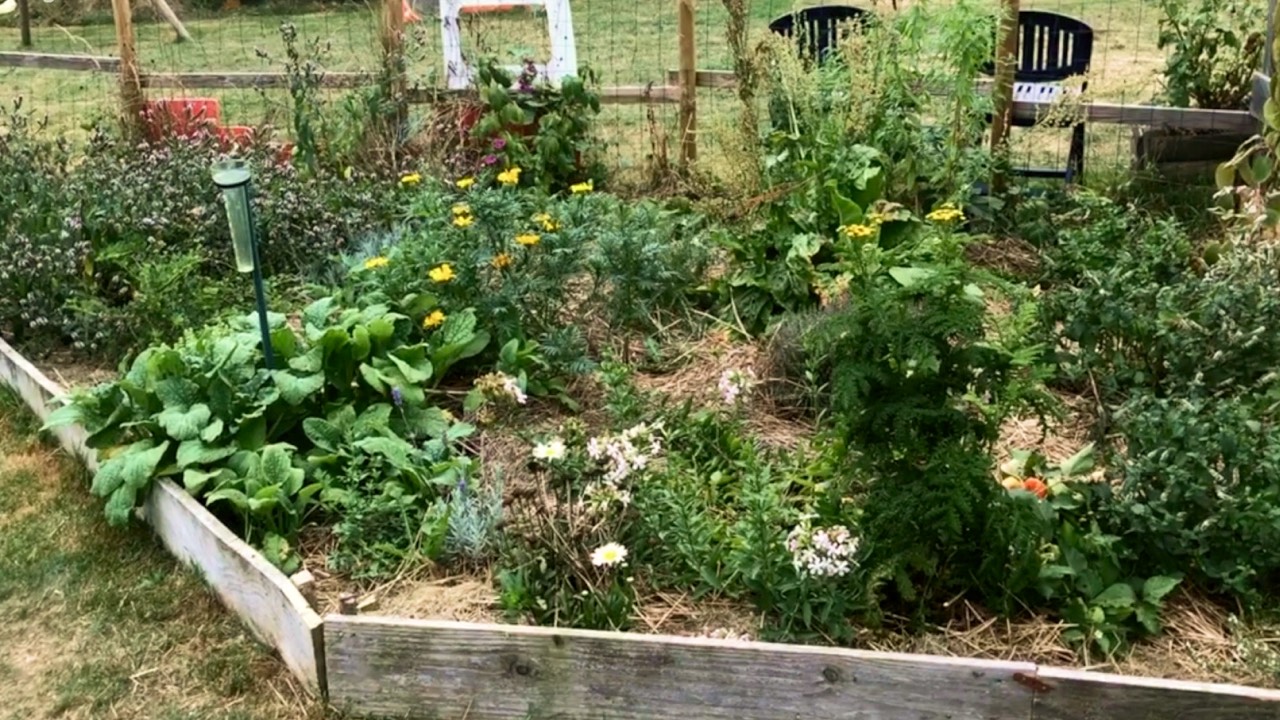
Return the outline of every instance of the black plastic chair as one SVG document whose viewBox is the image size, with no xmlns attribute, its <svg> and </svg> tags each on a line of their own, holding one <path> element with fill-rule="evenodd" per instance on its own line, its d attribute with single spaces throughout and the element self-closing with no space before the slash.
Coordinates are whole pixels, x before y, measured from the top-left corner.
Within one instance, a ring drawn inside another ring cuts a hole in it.
<svg viewBox="0 0 1280 720">
<path fill-rule="evenodd" d="M 1039 11 L 1019 12 L 1018 49 L 1014 94 L 1015 101 L 1054 101 L 1065 91 L 1062 82 L 1071 77 L 1085 74 L 1089 70 L 1093 46 L 1093 29 L 1078 19 L 1054 13 Z M 1085 126 L 1082 121 L 1070 124 L 1072 134 L 1066 168 L 1023 168 L 1012 170 L 1017 175 L 1040 178 L 1060 178 L 1070 183 L 1082 177 L 1084 172 Z M 1036 118 L 1014 118 L 1011 125 L 1027 128 L 1040 123 Z M 994 75 L 994 61 L 983 70 L 989 75 Z"/>
<path fill-rule="evenodd" d="M 839 5 L 826 5 L 807 8 L 779 17 L 771 22 L 768 27 L 771 32 L 786 37 L 794 38 L 799 46 L 802 57 L 807 57 L 816 62 L 824 61 L 837 46 L 840 26 L 845 23 L 864 23 L 872 16 L 868 11 L 858 7 Z"/>
</svg>

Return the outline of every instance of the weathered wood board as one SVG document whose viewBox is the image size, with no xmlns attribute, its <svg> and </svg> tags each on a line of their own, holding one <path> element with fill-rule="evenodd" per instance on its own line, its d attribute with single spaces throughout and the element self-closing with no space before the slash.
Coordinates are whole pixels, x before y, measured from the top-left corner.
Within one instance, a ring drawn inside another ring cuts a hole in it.
<svg viewBox="0 0 1280 720">
<path fill-rule="evenodd" d="M 166 481 L 154 484 L 142 513 L 167 549 L 180 561 L 193 567 L 216 594 L 260 640 L 276 650 L 295 676 L 313 693 L 324 693 L 324 659 L 322 621 L 287 577 L 222 524 L 198 502 L 172 483 Z M 57 399 L 67 393 L 0 339 L 0 381 L 14 389 L 37 416 L 43 419 L 57 406 Z M 66 426 L 57 431 L 58 440 L 65 450 L 81 458 L 89 468 L 96 468 L 96 453 L 84 444 L 86 433 L 80 426 Z"/>
<path fill-rule="evenodd" d="M 68 55 L 58 54 L 4 51 L 0 53 L 0 66 L 56 70 L 118 72 L 121 64 L 119 58 L 104 56 Z"/>
<path fill-rule="evenodd" d="M 1280 692 L 1237 686 L 1111 675 L 1053 668 L 1040 667 L 1037 676 L 1037 685 L 1032 720 L 1275 720 L 1280 717 Z"/>
<path fill-rule="evenodd" d="M 401 718 L 465 718 L 469 720 L 620 719 L 778 720 L 800 718 L 880 720 L 1026 720 L 1031 710 L 1032 690 L 1015 680 L 1015 675 L 1034 677 L 1033 664 L 874 653 L 828 648 L 531 627 L 330 615 L 325 618 L 326 659 L 331 703 L 342 710 Z"/>
</svg>

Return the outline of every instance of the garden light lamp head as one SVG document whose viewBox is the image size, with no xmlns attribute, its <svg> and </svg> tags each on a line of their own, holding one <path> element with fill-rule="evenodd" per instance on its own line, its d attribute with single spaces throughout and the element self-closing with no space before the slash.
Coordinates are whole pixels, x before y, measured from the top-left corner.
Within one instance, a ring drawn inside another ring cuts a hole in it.
<svg viewBox="0 0 1280 720">
<path fill-rule="evenodd" d="M 232 159 L 215 162 L 211 169 L 212 179 L 221 191 L 230 228 L 237 271 L 244 273 L 252 272 L 255 268 L 256 263 L 250 203 L 250 186 L 252 175 L 245 161 Z"/>
</svg>

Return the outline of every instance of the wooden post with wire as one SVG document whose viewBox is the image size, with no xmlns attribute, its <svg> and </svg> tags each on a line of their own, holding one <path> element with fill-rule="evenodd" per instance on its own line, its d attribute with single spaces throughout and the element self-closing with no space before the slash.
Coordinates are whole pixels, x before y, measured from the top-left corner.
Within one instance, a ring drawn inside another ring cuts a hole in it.
<svg viewBox="0 0 1280 720">
<path fill-rule="evenodd" d="M 112 0 L 112 8 L 117 40 L 117 52 L 120 62 L 120 91 L 126 131 L 132 132 L 142 128 L 144 99 L 139 74 L 136 51 L 136 42 L 129 0 Z"/>
<path fill-rule="evenodd" d="M 1020 0 L 1002 0 L 997 39 L 997 53 L 995 63 L 995 78 L 992 92 L 993 110 L 991 133 L 991 149 L 998 161 L 1007 157 L 1009 130 L 1012 119 L 1014 80 L 1017 64 Z M 992 193 L 1004 192 L 1007 179 L 1003 171 L 998 169 L 992 177 Z"/>
<path fill-rule="evenodd" d="M 678 8 L 679 64 L 680 105 L 679 115 L 680 145 L 680 162 L 685 166 L 697 159 L 697 99 L 694 0 L 676 0 Z"/>
<path fill-rule="evenodd" d="M 32 47 L 30 7 L 30 0 L 17 0 L 18 11 L 19 15 L 20 41 L 22 47 Z"/>
<path fill-rule="evenodd" d="M 389 99 L 395 109 L 394 116 L 394 129 L 398 131 L 407 117 L 406 99 L 408 86 L 404 50 L 405 14 L 406 0 L 383 0 L 380 16 L 380 39 L 383 51 L 384 77 L 390 95 Z"/>
</svg>

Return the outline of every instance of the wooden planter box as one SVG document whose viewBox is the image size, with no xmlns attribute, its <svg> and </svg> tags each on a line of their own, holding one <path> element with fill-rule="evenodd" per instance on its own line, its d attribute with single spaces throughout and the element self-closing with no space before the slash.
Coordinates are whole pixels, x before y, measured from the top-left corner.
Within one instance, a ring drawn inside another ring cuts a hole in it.
<svg viewBox="0 0 1280 720">
<path fill-rule="evenodd" d="M 1182 177 L 1195 177 L 1202 176 L 1211 182 L 1214 171 L 1219 164 L 1232 158 L 1242 144 L 1254 134 L 1234 131 L 1192 130 L 1176 130 L 1164 128 L 1151 128 L 1135 131 L 1133 143 L 1135 169 L 1154 169 L 1164 174 Z"/>
<path fill-rule="evenodd" d="M 261 640 L 273 647 L 303 684 L 341 710 L 399 718 L 465 718 L 469 720 L 669 720 L 793 720 L 797 718 L 833 718 L 867 720 L 1081 720 L 1087 718 L 1135 720 L 1280 720 L 1280 691 L 1059 669 L 1026 662 L 869 652 L 839 648 L 521 626 L 340 615 L 318 616 L 291 582 L 176 485 L 157 482 L 142 514 L 169 551 L 200 573 L 219 598 Z M 0 384 L 13 388 L 39 417 L 47 417 L 64 391 L 0 339 Z M 84 446 L 84 428 L 65 425 L 54 433 L 63 447 L 93 467 L 97 455 Z"/>
</svg>

